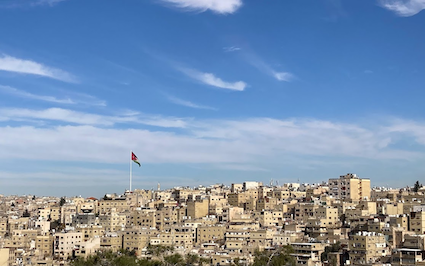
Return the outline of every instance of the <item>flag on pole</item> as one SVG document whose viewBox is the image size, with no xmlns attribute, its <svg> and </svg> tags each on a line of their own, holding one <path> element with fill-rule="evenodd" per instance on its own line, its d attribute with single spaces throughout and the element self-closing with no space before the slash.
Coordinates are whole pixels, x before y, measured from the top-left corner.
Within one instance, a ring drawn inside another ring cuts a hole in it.
<svg viewBox="0 0 425 266">
<path fill-rule="evenodd" d="M 140 162 L 139 162 L 137 157 L 132 151 L 132 161 L 137 164 L 138 164 L 140 168 L 141 165 Z"/>
</svg>

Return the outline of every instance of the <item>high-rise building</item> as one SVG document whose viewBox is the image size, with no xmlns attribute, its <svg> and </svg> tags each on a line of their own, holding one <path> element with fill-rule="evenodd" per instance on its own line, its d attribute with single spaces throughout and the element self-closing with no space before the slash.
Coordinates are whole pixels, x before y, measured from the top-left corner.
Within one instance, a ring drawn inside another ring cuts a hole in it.
<svg viewBox="0 0 425 266">
<path fill-rule="evenodd" d="M 362 200 L 369 200 L 371 192 L 370 185 L 370 179 L 362 179 L 358 177 L 354 174 L 349 173 L 349 174 L 341 176 L 336 179 L 329 179 L 329 194 L 334 197 L 339 199 Z"/>
</svg>

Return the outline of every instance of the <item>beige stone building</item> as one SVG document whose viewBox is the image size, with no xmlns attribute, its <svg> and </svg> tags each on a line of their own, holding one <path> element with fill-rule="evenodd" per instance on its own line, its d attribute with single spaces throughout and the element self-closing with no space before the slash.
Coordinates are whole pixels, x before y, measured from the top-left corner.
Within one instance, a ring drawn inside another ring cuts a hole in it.
<svg viewBox="0 0 425 266">
<path fill-rule="evenodd" d="M 29 218 L 27 217 L 23 217 L 19 218 L 15 217 L 9 217 L 8 220 L 8 225 L 9 233 L 10 233 L 14 230 L 24 230 L 29 228 Z"/>
<path fill-rule="evenodd" d="M 222 240 L 224 240 L 226 230 L 226 226 L 219 224 L 217 225 L 208 226 L 202 225 L 197 227 L 197 239 L 196 237 L 197 243 L 203 244 L 201 243 L 216 242 Z"/>
<path fill-rule="evenodd" d="M 56 233 L 55 235 L 54 248 L 54 255 L 59 258 L 66 259 L 72 256 L 75 246 L 83 241 L 83 235 L 80 231 L 80 233 L 76 232 L 67 232 L 63 233 Z"/>
<path fill-rule="evenodd" d="M 254 217 L 256 221 L 258 221 L 261 227 L 266 227 L 264 228 L 271 227 L 282 226 L 283 224 L 283 213 L 282 211 L 272 210 L 262 210 L 264 211 L 259 211 L 254 213 Z"/>
<path fill-rule="evenodd" d="M 78 227 L 74 230 L 77 232 L 82 233 L 83 239 L 83 241 L 87 241 L 90 239 L 97 237 L 103 236 L 105 232 L 105 230 L 102 226 L 96 225 L 87 225 L 89 226 L 84 226 Z"/>
<path fill-rule="evenodd" d="M 100 248 L 100 239 L 99 237 L 95 237 L 83 242 L 81 242 L 75 245 L 74 251 L 73 255 L 77 257 L 81 257 L 86 258 L 89 256 L 96 254 L 97 250 L 101 249 Z"/>
<path fill-rule="evenodd" d="M 273 210 L 278 205 L 279 201 L 277 198 L 269 197 L 258 198 L 256 205 L 256 209 L 257 211 L 266 210 Z"/>
<path fill-rule="evenodd" d="M 250 235 L 248 231 L 243 229 L 229 229 L 226 231 L 225 238 L 225 244 L 226 250 L 230 252 L 231 253 L 241 254 L 247 251 L 247 243 Z"/>
<path fill-rule="evenodd" d="M 425 211 L 422 211 L 418 212 L 411 212 L 410 215 L 410 231 L 414 232 L 417 234 L 425 234 Z"/>
<path fill-rule="evenodd" d="M 377 201 L 377 212 L 378 214 L 389 215 L 400 215 L 404 214 L 404 210 L 403 205 L 405 205 L 401 202 L 397 202 L 381 201 Z"/>
<path fill-rule="evenodd" d="M 290 191 L 289 191 L 285 189 L 275 189 L 273 190 L 266 193 L 268 194 L 265 194 L 269 197 L 278 199 L 279 201 L 286 200 L 290 197 Z"/>
<path fill-rule="evenodd" d="M 147 247 L 151 235 L 151 231 L 145 228 L 137 227 L 133 227 L 135 228 L 130 228 L 125 230 L 123 233 L 123 248 L 130 251 L 135 251 L 137 255 L 140 255 L 143 249 Z"/>
<path fill-rule="evenodd" d="M 251 189 L 249 190 L 237 193 L 229 193 L 228 196 L 228 201 L 231 206 L 244 208 L 246 210 L 255 210 L 256 208 L 256 204 L 258 197 L 258 190 L 256 189 Z"/>
<path fill-rule="evenodd" d="M 80 202 L 76 205 L 77 207 L 77 213 L 98 213 L 98 200 L 94 199 L 95 198 L 92 198 L 88 199 L 84 200 L 86 201 Z"/>
<path fill-rule="evenodd" d="M 7 248 L 16 249 L 21 249 L 25 251 L 28 251 L 34 244 L 36 240 L 38 234 L 37 230 L 26 229 L 24 230 L 13 230 L 11 233 L 11 237 L 5 239 L 4 242 L 3 247 Z"/>
<path fill-rule="evenodd" d="M 274 232 L 272 243 L 275 246 L 281 246 L 286 245 L 297 242 L 299 240 L 304 236 L 304 233 L 303 232 L 299 232 L 282 230 L 283 231 L 278 231 Z"/>
<path fill-rule="evenodd" d="M 397 266 L 401 265 L 414 266 L 425 265 L 424 251 L 425 243 L 425 235 L 416 235 L 412 234 L 412 235 L 406 234 L 404 240 L 399 247 L 393 250 L 391 257 L 391 264 Z"/>
<path fill-rule="evenodd" d="M 293 247 L 294 251 L 291 255 L 295 258 L 297 266 L 317 266 L 322 265 L 321 262 L 321 255 L 324 251 L 326 245 L 325 244 L 317 243 L 292 243 L 291 246 Z"/>
<path fill-rule="evenodd" d="M 35 246 L 38 252 L 38 257 L 45 258 L 46 258 L 53 255 L 54 239 L 54 237 L 50 235 L 43 235 L 41 236 L 37 236 Z"/>
<path fill-rule="evenodd" d="M 4 237 L 4 236 L 8 231 L 8 219 L 6 218 L 0 218 L 0 237 Z"/>
<path fill-rule="evenodd" d="M 329 179 L 329 194 L 334 197 L 340 199 L 361 200 L 370 200 L 371 192 L 370 183 L 370 179 L 362 179 L 358 177 L 354 174 L 349 174 L 341 176 L 337 179 Z"/>
<path fill-rule="evenodd" d="M 75 217 L 77 213 L 77 209 L 75 205 L 71 204 L 66 204 L 61 207 L 60 215 L 61 215 L 60 222 L 66 225 L 71 225 L 74 217 Z"/>
<path fill-rule="evenodd" d="M 107 213 L 111 213 L 114 208 L 116 212 L 123 212 L 127 210 L 130 210 L 130 206 L 128 205 L 128 201 L 124 198 L 119 198 L 117 199 L 106 199 L 99 200 L 99 204 L 98 209 L 99 207 L 99 213 L 102 214 Z"/>
<path fill-rule="evenodd" d="M 9 257 L 10 249 L 6 248 L 0 248 L 0 266 L 7 266 L 11 265 L 8 263 L 12 261 L 10 259 Z"/>
<path fill-rule="evenodd" d="M 249 239 L 247 239 L 247 244 L 249 251 L 253 254 L 255 250 L 265 250 L 263 249 L 268 248 L 272 247 L 273 243 L 273 239 L 275 231 L 274 231 L 270 229 L 259 229 L 257 230 L 251 230 Z"/>
<path fill-rule="evenodd" d="M 372 232 L 360 232 L 355 235 L 351 236 L 349 241 L 350 257 L 350 263 L 354 265 L 362 265 L 370 263 L 375 263 L 380 261 L 382 257 L 387 254 L 387 247 L 385 238 L 383 234 L 379 234 Z"/>
<path fill-rule="evenodd" d="M 195 219 L 203 217 L 208 215 L 209 207 L 209 202 L 207 199 L 203 199 L 201 200 L 189 200 L 187 203 L 187 216 L 193 219 Z"/>
<path fill-rule="evenodd" d="M 308 218 L 306 224 L 305 228 L 305 232 L 311 237 L 315 238 L 322 237 L 327 237 L 329 229 L 340 228 L 341 224 L 339 219 L 338 208 L 330 206 L 321 206 L 316 208 L 312 217 Z"/>
<path fill-rule="evenodd" d="M 123 233 L 117 234 L 119 233 L 114 232 L 112 233 L 107 233 L 103 236 L 101 237 L 100 242 L 100 248 L 102 249 L 106 249 L 111 250 L 114 252 L 116 252 L 123 248 Z"/>
<path fill-rule="evenodd" d="M 61 207 L 59 206 L 51 206 L 50 209 L 50 215 L 51 221 L 55 221 L 60 220 L 61 214 L 60 215 L 61 211 Z"/>
<path fill-rule="evenodd" d="M 181 226 L 176 227 L 168 229 L 163 231 L 159 233 L 159 236 L 160 244 L 165 246 L 169 246 L 182 247 L 186 249 L 191 248 L 195 242 L 194 239 L 196 236 L 196 230 L 193 228 Z"/>
<path fill-rule="evenodd" d="M 105 231 L 110 232 L 120 231 L 123 230 L 126 224 L 126 215 L 122 213 L 118 213 L 113 209 L 111 213 L 104 214 L 100 214 L 99 217 L 99 225 L 103 227 Z"/>
<path fill-rule="evenodd" d="M 51 218 L 51 209 L 50 207 L 46 207 L 46 208 L 39 209 L 38 212 L 38 218 L 41 219 L 47 220 Z"/>
<path fill-rule="evenodd" d="M 181 212 L 181 208 L 180 207 L 172 206 L 173 207 L 168 206 L 158 209 L 155 214 L 155 227 L 159 230 L 163 230 L 164 228 L 176 225 L 183 220 L 182 217 L 187 215 L 186 214 Z"/>
<path fill-rule="evenodd" d="M 155 218 L 156 210 L 154 209 L 143 209 L 139 210 L 136 210 L 132 212 L 127 216 L 126 215 L 126 220 L 127 226 L 136 226 L 150 228 L 155 227 L 156 220 Z"/>
<path fill-rule="evenodd" d="M 308 219 L 315 216 L 316 209 L 320 208 L 319 207 L 319 205 L 312 203 L 297 203 L 294 209 L 294 220 L 299 221 L 306 223 Z"/>
<path fill-rule="evenodd" d="M 210 195 L 208 196 L 209 204 L 209 214 L 218 215 L 222 214 L 224 205 L 225 206 L 229 204 L 228 203 L 227 197 L 226 199 L 224 195 Z"/>
</svg>

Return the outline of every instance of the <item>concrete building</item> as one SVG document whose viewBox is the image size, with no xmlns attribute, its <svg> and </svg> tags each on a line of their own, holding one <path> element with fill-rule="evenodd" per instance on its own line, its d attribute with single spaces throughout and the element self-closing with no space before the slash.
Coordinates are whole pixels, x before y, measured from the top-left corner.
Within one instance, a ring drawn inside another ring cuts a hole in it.
<svg viewBox="0 0 425 266">
<path fill-rule="evenodd" d="M 191 200 L 187 202 L 187 216 L 193 219 L 195 219 L 203 217 L 207 215 L 208 215 L 209 207 L 209 201 L 206 199 L 203 199 L 199 200 Z"/>
<path fill-rule="evenodd" d="M 53 255 L 54 239 L 54 237 L 50 235 L 44 235 L 42 236 L 37 236 L 35 246 L 39 253 L 39 257 L 43 258 L 48 257 Z"/>
<path fill-rule="evenodd" d="M 371 193 L 370 183 L 370 179 L 362 179 L 358 177 L 354 174 L 349 173 L 349 174 L 341 176 L 336 179 L 329 179 L 329 194 L 334 197 L 338 199 L 363 200 L 365 199 L 369 201 Z"/>
<path fill-rule="evenodd" d="M 379 234 L 372 232 L 360 232 L 350 237 L 349 244 L 350 254 L 349 252 L 350 259 L 350 263 L 356 265 L 362 265 L 370 263 L 375 263 L 380 261 L 383 256 L 386 256 L 387 252 L 387 247 L 385 238 L 383 234 Z"/>
<path fill-rule="evenodd" d="M 197 234 L 196 241 L 201 244 L 203 243 L 216 242 L 224 239 L 224 237 L 226 230 L 226 226 L 219 224 L 217 225 L 212 225 L 214 226 L 208 225 L 202 225 L 197 227 Z"/>
<path fill-rule="evenodd" d="M 10 250 L 7 248 L 0 248 L 0 266 L 9 266 L 9 262 L 10 262 L 9 258 L 9 254 Z"/>
<path fill-rule="evenodd" d="M 293 247 L 294 251 L 291 255 L 295 258 L 297 266 L 320 266 L 322 265 L 321 260 L 321 255 L 324 251 L 326 245 L 321 243 L 292 243 L 291 246 Z"/>
<path fill-rule="evenodd" d="M 425 211 L 420 211 L 418 212 L 411 212 L 410 217 L 410 226 L 409 230 L 416 233 L 417 234 L 425 234 Z"/>
<path fill-rule="evenodd" d="M 99 215 L 99 224 L 103 227 L 105 231 L 110 232 L 120 231 L 123 230 L 126 224 L 126 215 L 124 214 L 118 213 L 113 210 L 111 213 Z"/>
<path fill-rule="evenodd" d="M 98 249 L 99 251 L 100 245 L 100 239 L 99 237 L 95 237 L 84 242 L 81 242 L 75 245 L 74 251 L 73 255 L 76 257 L 80 257 L 87 258 L 87 257 L 95 254 Z"/>
<path fill-rule="evenodd" d="M 66 259 L 72 256 L 75 246 L 83 241 L 83 235 L 82 233 L 72 232 L 67 232 L 65 233 L 56 233 L 55 237 L 54 248 L 54 255 L 59 258 Z"/>
<path fill-rule="evenodd" d="M 122 235 L 115 232 L 111 232 L 113 233 L 107 233 L 103 236 L 101 237 L 100 244 L 100 248 L 102 249 L 106 249 L 116 252 L 123 248 L 123 239 Z"/>
</svg>

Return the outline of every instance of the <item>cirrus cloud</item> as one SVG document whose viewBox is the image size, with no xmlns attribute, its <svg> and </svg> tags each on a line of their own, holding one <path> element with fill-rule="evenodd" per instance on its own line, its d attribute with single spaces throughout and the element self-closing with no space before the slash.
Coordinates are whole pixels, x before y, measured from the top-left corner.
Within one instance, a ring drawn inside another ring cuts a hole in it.
<svg viewBox="0 0 425 266">
<path fill-rule="evenodd" d="M 425 0 L 381 0 L 380 2 L 381 6 L 396 13 L 396 14 L 400 16 L 407 17 L 415 15 L 425 9 Z"/>
<path fill-rule="evenodd" d="M 204 12 L 209 10 L 215 13 L 222 14 L 231 14 L 237 11 L 242 5 L 242 0 L 160 0 L 163 2 L 187 11 L 193 11 Z"/>
<path fill-rule="evenodd" d="M 8 55 L 4 54 L 0 56 L 0 70 L 5 71 L 18 73 L 23 74 L 28 74 L 46 77 L 66 82 L 70 82 L 74 83 L 78 81 L 74 76 L 67 72 L 60 69 L 49 67 L 37 62 L 29 60 L 16 58 Z"/>
<path fill-rule="evenodd" d="M 206 73 L 202 72 L 192 69 L 179 69 L 188 76 L 196 80 L 208 85 L 219 88 L 232 90 L 239 91 L 244 91 L 247 86 L 247 85 L 244 81 L 228 82 L 223 80 L 212 73 Z"/>
</svg>

